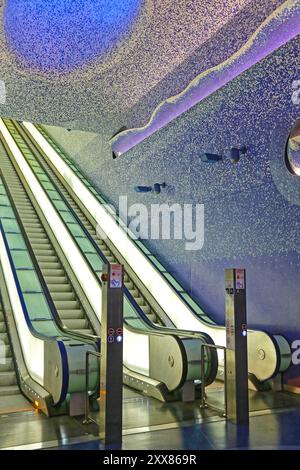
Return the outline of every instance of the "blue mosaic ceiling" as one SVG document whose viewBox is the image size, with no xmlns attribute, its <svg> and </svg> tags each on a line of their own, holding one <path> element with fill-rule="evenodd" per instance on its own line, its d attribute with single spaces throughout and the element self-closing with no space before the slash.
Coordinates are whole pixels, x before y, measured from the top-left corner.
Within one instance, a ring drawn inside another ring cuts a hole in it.
<svg viewBox="0 0 300 470">
<path fill-rule="evenodd" d="M 141 0 L 54 0 L 45 2 L 44 0 L 7 0 L 4 18 L 4 27 L 8 44 L 11 49 L 19 58 L 23 58 L 27 66 L 46 72 L 65 72 L 90 63 L 90 61 L 109 52 L 114 45 L 123 38 L 137 18 Z"/>
<path fill-rule="evenodd" d="M 52 0 L 48 2 L 40 0 L 7 0 L 1 9 L 0 50 L 0 79 L 6 82 L 7 99 L 5 104 L 0 106 L 0 115 L 75 128 L 95 131 L 109 137 L 123 126 L 130 128 L 143 126 L 148 120 L 153 110 L 164 100 L 179 93 L 196 77 L 210 67 L 216 66 L 229 58 L 240 49 L 270 15 L 285 2 L 281 0 L 229 0 L 222 2 L 214 0 L 163 0 L 83 0 Z"/>
</svg>

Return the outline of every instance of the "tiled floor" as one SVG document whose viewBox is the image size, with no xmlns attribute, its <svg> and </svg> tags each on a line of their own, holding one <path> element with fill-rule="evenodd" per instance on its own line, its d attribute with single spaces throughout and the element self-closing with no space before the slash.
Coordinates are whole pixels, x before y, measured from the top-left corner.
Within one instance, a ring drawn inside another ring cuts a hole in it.
<svg viewBox="0 0 300 470">
<path fill-rule="evenodd" d="M 243 425 L 237 426 L 222 420 L 174 429 L 167 429 L 123 436 L 122 450 L 178 450 L 182 449 L 187 450 L 213 450 L 254 449 L 258 450 L 267 449 L 296 449 L 300 450 L 300 410 L 294 410 L 292 411 L 282 411 L 272 414 L 251 416 L 249 427 Z M 64 450 L 78 449 L 85 450 L 101 450 L 106 448 L 96 440 L 95 441 L 78 444 L 57 447 L 57 449 Z M 113 448 L 108 446 L 106 449 Z"/>
<path fill-rule="evenodd" d="M 178 449 L 255 449 L 300 448 L 300 396 L 279 392 L 249 392 L 251 414 L 249 427 L 239 426 L 226 422 L 221 411 L 217 411 L 210 408 L 202 409 L 199 400 L 191 403 L 176 402 L 167 404 L 139 394 L 124 387 L 123 414 L 123 435 L 122 450 L 161 449 L 167 450 Z M 73 418 L 66 416 L 48 418 L 39 413 L 31 411 L 22 413 L 0 414 L 0 448 L 36 449 L 40 448 L 63 449 L 103 449 L 104 445 L 99 443 L 95 424 L 83 425 L 83 417 Z M 208 394 L 209 402 L 222 408 L 223 390 L 215 389 Z M 93 417 L 98 418 L 98 412 Z"/>
</svg>

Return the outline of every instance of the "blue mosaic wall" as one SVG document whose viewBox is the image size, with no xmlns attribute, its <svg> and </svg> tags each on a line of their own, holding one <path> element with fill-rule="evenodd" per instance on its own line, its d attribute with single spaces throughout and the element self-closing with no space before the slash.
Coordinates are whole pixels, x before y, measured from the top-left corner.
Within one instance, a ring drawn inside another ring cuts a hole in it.
<svg viewBox="0 0 300 470">
<path fill-rule="evenodd" d="M 292 82 L 300 79 L 300 39 L 296 38 L 255 66 L 118 159 L 112 161 L 109 144 L 93 134 L 85 138 L 82 133 L 63 131 L 50 127 L 52 135 L 61 141 L 102 192 L 117 206 L 119 194 L 127 195 L 129 204 L 141 201 L 149 207 L 151 203 L 205 203 L 205 241 L 203 249 L 197 252 L 186 252 L 182 241 L 147 241 L 148 246 L 155 252 L 213 318 L 224 324 L 224 267 L 246 267 L 248 283 L 248 315 L 250 327 L 264 328 L 271 333 L 285 334 L 289 340 L 300 339 L 300 237 L 300 177 L 292 176 L 286 168 L 284 161 L 285 146 L 291 127 L 300 114 L 300 106 L 292 102 Z M 247 145 L 248 155 L 235 165 L 228 159 L 213 165 L 202 163 L 199 157 L 203 151 L 228 155 L 232 146 Z M 167 183 L 166 191 L 159 196 L 151 194 L 137 194 L 133 188 L 138 184 L 152 184 L 158 181 Z M 300 367 L 292 367 L 285 379 L 300 386 Z"/>
</svg>

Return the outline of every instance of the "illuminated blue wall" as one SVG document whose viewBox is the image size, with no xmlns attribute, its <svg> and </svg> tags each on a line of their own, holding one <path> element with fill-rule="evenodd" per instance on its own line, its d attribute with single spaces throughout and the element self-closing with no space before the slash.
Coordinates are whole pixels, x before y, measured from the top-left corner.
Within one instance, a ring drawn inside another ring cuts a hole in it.
<svg viewBox="0 0 300 470">
<path fill-rule="evenodd" d="M 55 71 L 62 72 L 69 71 L 86 63 L 107 52 L 123 37 L 137 17 L 141 1 L 139 0 L 6 0 L 4 23 L 6 36 L 9 46 L 19 57 L 23 59 L 30 68 L 34 67 L 42 71 Z"/>
<path fill-rule="evenodd" d="M 250 326 L 265 329 L 269 332 L 284 334 L 289 340 L 300 339 L 300 177 L 292 176 L 285 167 L 284 158 L 285 145 L 292 125 L 300 114 L 300 106 L 292 103 L 292 81 L 300 78 L 299 62 L 300 40 L 295 39 L 254 67 L 120 158 L 112 160 L 108 144 L 90 136 L 89 143 L 83 146 L 83 136 L 74 132 L 70 134 L 52 130 L 53 135 L 58 138 L 100 189 L 116 205 L 120 194 L 127 194 L 129 203 L 142 202 L 148 205 L 160 202 L 205 203 L 205 241 L 203 249 L 197 252 L 186 252 L 182 241 L 147 241 L 150 247 L 216 321 L 224 325 L 224 268 L 229 267 L 245 267 L 247 271 L 248 303 L 248 317 Z M 228 159 L 214 165 L 203 164 L 198 157 L 204 151 L 226 154 L 231 146 L 246 145 L 249 149 L 248 156 L 234 166 Z M 170 189 L 159 197 L 150 194 L 137 194 L 133 188 L 138 184 L 151 184 L 166 181 Z M 284 379 L 300 386 L 300 367 L 293 366 Z M 76 134 L 82 150 L 76 151 Z M 99 156 L 100 147 L 103 153 Z"/>
</svg>

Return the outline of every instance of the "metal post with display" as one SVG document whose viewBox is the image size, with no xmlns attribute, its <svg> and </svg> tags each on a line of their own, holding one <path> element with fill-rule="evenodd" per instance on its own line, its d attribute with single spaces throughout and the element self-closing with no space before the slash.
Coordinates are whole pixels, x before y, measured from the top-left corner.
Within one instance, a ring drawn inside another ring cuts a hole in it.
<svg viewBox="0 0 300 470">
<path fill-rule="evenodd" d="M 100 383 L 100 439 L 102 439 L 108 444 L 117 444 L 122 442 L 122 385 L 123 379 L 123 266 L 119 264 L 110 264 L 103 267 L 102 280 L 102 308 L 101 331 L 101 360 Z"/>
<path fill-rule="evenodd" d="M 249 420 L 248 385 L 248 367 L 247 344 L 247 329 L 246 306 L 246 274 L 245 269 L 225 269 L 225 276 L 226 317 L 226 372 L 227 400 L 227 419 L 238 424 L 247 424 Z"/>
</svg>

